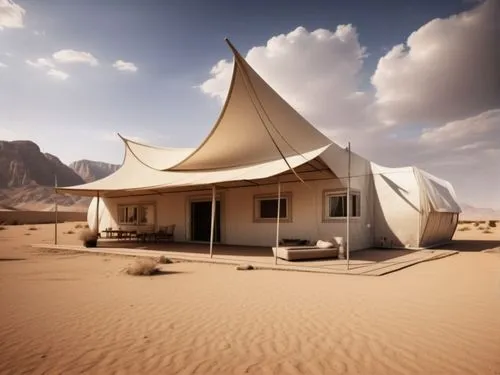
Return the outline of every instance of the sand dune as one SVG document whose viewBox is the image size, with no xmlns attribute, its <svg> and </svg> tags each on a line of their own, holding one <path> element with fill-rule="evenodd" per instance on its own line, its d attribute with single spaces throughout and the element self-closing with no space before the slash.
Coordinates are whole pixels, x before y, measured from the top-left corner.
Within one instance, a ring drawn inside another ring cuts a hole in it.
<svg viewBox="0 0 500 375">
<path fill-rule="evenodd" d="M 500 374 L 500 253 L 463 252 L 456 256 L 422 264 L 380 278 L 269 271 L 238 272 L 231 266 L 188 263 L 178 263 L 161 266 L 168 273 L 152 277 L 132 277 L 119 272 L 133 259 L 124 257 L 40 252 L 26 247 L 29 242 L 47 242 L 52 240 L 53 226 L 38 225 L 38 230 L 30 231 L 28 226 L 9 227 L 0 232 L 0 374 L 34 373 L 155 374 L 490 374 Z M 60 242 L 77 243 L 76 234 L 61 235 Z M 500 246 L 500 230 L 485 237 Z M 74 224 L 66 223 L 60 226 L 61 232 L 76 231 Z M 467 231 L 457 235 L 466 238 Z"/>
</svg>

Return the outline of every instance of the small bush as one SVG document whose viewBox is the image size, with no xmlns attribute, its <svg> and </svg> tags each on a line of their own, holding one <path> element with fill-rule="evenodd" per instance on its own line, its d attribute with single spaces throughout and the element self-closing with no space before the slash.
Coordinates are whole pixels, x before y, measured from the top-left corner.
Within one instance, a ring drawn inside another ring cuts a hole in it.
<svg viewBox="0 0 500 375">
<path fill-rule="evenodd" d="M 70 230 L 64 233 L 65 234 L 72 234 L 76 233 L 72 230 Z"/>
<path fill-rule="evenodd" d="M 28 232 L 24 234 L 26 235 L 24 236 L 29 236 L 32 234 Z"/>
<path fill-rule="evenodd" d="M 162 256 L 159 257 L 158 262 L 160 264 L 170 264 L 174 262 L 170 259 L 162 255 Z"/>
<path fill-rule="evenodd" d="M 459 231 L 467 231 L 471 230 L 471 228 L 467 226 L 463 226 L 465 227 L 460 227 L 456 230 Z"/>
<path fill-rule="evenodd" d="M 491 228 L 487 228 L 481 233 L 488 234 L 494 233 L 489 229 Z"/>
<path fill-rule="evenodd" d="M 75 224 L 75 229 L 79 229 L 83 228 L 83 225 L 81 224 L 77 224 L 76 226 Z"/>
<path fill-rule="evenodd" d="M 6 230 L 7 228 L 3 226 L 0 226 L 0 230 Z"/>
<path fill-rule="evenodd" d="M 88 224 L 87 224 L 83 227 L 85 228 L 89 228 Z"/>
<path fill-rule="evenodd" d="M 139 259 L 133 264 L 128 266 L 125 270 L 127 274 L 135 276 L 150 276 L 159 273 L 160 271 L 155 260 L 151 259 Z"/>
<path fill-rule="evenodd" d="M 473 225 L 474 227 L 478 227 L 480 224 L 480 222 L 474 222 Z"/>
<path fill-rule="evenodd" d="M 496 226 L 496 222 L 495 220 L 491 220 L 488 222 L 488 226 L 492 228 L 495 228 Z"/>
<path fill-rule="evenodd" d="M 96 247 L 97 245 L 98 235 L 96 232 L 92 231 L 89 229 L 83 229 L 79 234 L 79 240 L 81 240 L 82 241 L 84 246 L 87 247 Z"/>
<path fill-rule="evenodd" d="M 485 227 L 481 225 L 482 226 L 480 226 L 476 229 L 480 230 L 484 230 L 487 228 Z"/>
<path fill-rule="evenodd" d="M 39 229 L 36 227 L 29 227 L 28 230 L 33 231 L 35 231 Z"/>
</svg>

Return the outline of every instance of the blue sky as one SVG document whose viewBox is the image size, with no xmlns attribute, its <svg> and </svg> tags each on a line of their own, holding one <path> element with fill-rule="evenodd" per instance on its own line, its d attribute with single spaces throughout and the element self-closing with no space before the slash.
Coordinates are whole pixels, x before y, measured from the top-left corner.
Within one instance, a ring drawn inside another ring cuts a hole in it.
<svg viewBox="0 0 500 375">
<path fill-rule="evenodd" d="M 32 139 L 40 145 L 43 151 L 57 155 L 65 163 L 84 158 L 120 163 L 123 151 L 115 132 L 137 137 L 159 145 L 186 147 L 197 145 L 209 131 L 219 113 L 221 103 L 200 90 L 199 86 L 211 77 L 210 70 L 221 59 L 231 60 L 232 56 L 223 39 L 228 36 L 244 56 L 253 46 L 264 46 L 272 36 L 289 33 L 300 25 L 311 31 L 321 28 L 333 31 L 341 24 L 351 24 L 356 28 L 360 45 L 366 47 L 367 56 L 358 77 L 360 90 L 373 94 L 375 90 L 370 81 L 380 59 L 397 44 L 404 43 L 411 34 L 435 18 L 446 18 L 476 6 L 478 2 L 461 0 L 321 1 L 286 1 L 171 0 L 167 1 L 151 0 L 134 1 L 128 0 L 13 0 L 25 10 L 22 28 L 4 27 L 0 32 L 0 62 L 7 66 L 0 70 L 0 139 Z M 47 76 L 42 69 L 29 66 L 25 61 L 46 58 L 63 49 L 90 52 L 99 62 L 98 67 L 87 64 L 65 64 L 56 66 L 70 76 L 64 81 Z M 391 134 L 391 139 L 413 137 L 427 126 L 424 120 L 412 119 Z M 111 65 L 119 59 L 136 64 L 137 72 L 119 71 Z"/>
</svg>

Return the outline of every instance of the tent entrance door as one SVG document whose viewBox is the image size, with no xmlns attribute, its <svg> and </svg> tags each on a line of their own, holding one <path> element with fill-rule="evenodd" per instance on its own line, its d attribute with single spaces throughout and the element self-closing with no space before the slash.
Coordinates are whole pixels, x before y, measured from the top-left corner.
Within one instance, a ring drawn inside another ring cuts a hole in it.
<svg viewBox="0 0 500 375">
<path fill-rule="evenodd" d="M 211 219 L 212 203 L 210 199 L 206 201 L 192 201 L 190 209 L 191 221 L 191 241 L 210 242 Z M 216 200 L 215 221 L 214 242 L 220 242 L 221 233 L 220 218 L 220 201 Z"/>
</svg>

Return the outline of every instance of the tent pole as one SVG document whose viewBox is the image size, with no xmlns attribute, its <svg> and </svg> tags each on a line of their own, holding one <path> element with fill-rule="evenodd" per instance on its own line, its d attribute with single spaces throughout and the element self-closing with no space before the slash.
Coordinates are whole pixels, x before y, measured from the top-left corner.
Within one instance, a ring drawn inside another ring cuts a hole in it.
<svg viewBox="0 0 500 375">
<path fill-rule="evenodd" d="M 274 265 L 277 265 L 277 259 L 279 244 L 279 234 L 280 216 L 280 212 L 281 192 L 281 186 L 280 181 L 278 176 L 278 190 L 277 211 L 276 232 L 276 249 L 274 253 Z"/>
<path fill-rule="evenodd" d="M 54 208 L 55 214 L 54 239 L 54 244 L 57 245 L 58 243 L 58 207 L 57 196 L 58 198 L 57 191 L 57 175 L 55 175 L 55 188 L 56 194 L 54 198 Z"/>
<path fill-rule="evenodd" d="M 351 199 L 351 146 L 349 141 L 348 144 L 348 170 L 347 193 L 347 214 L 346 229 L 347 233 L 346 238 L 346 248 L 347 270 L 349 270 L 350 254 L 350 233 Z"/>
<path fill-rule="evenodd" d="M 99 191 L 97 191 L 97 195 L 96 212 L 96 231 L 98 238 L 99 236 L 99 210 L 100 196 Z"/>
<path fill-rule="evenodd" d="M 210 243 L 210 258 L 214 257 L 213 256 L 213 245 L 214 239 L 215 223 L 216 203 L 216 188 L 214 184 L 212 187 L 212 195 L 211 216 L 211 222 Z"/>
</svg>

